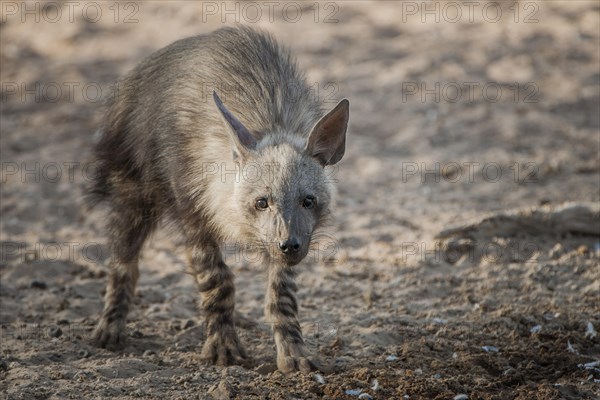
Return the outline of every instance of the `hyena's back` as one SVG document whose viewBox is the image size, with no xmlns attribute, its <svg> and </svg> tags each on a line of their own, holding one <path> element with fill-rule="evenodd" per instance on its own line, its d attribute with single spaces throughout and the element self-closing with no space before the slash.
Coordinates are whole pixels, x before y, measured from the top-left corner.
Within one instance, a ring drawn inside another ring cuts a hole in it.
<svg viewBox="0 0 600 400">
<path fill-rule="evenodd" d="M 111 199 L 126 202 L 128 191 L 137 198 L 144 198 L 149 201 L 143 208 L 154 208 L 156 213 L 146 217 L 157 217 L 161 209 L 172 210 L 176 195 L 172 191 L 173 187 L 185 185 L 185 176 L 195 171 L 190 171 L 190 167 L 208 163 L 218 163 L 230 153 L 231 146 L 227 134 L 223 129 L 220 115 L 212 100 L 212 90 L 217 91 L 229 108 L 251 132 L 286 132 L 305 136 L 323 114 L 314 93 L 307 85 L 287 49 L 283 48 L 268 34 L 245 27 L 229 27 L 207 34 L 180 40 L 151 55 L 132 71 L 119 81 L 101 131 L 102 135 L 94 150 L 99 172 L 89 192 L 93 201 Z M 202 187 L 194 187 L 195 196 L 201 195 Z M 114 198 L 114 191 L 119 191 L 118 199 Z M 125 208 L 136 204 L 123 204 Z"/>
</svg>

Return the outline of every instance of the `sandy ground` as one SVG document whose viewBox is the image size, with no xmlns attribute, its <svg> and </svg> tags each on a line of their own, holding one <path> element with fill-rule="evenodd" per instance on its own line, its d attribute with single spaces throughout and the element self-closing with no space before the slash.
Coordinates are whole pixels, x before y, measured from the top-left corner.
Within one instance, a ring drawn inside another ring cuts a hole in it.
<svg viewBox="0 0 600 400">
<path fill-rule="evenodd" d="M 1 225 L 0 397 L 11 399 L 114 398 L 175 399 L 217 398 L 260 399 L 354 398 L 399 399 L 600 399 L 600 315 L 599 110 L 600 105 L 599 7 L 596 1 L 507 2 L 463 4 L 395 2 L 261 3 L 181 2 L 65 3 L 1 2 Z M 232 252 L 227 257 L 236 274 L 238 311 L 257 323 L 238 328 L 253 357 L 251 368 L 203 366 L 196 357 L 204 333 L 192 279 L 185 274 L 181 238 L 161 230 L 144 251 L 135 310 L 129 315 L 129 343 L 123 351 L 112 352 L 91 347 L 88 339 L 102 305 L 108 255 L 103 228 L 104 210 L 86 211 L 80 194 L 90 172 L 86 161 L 111 83 L 146 55 L 176 39 L 235 23 L 235 19 L 266 29 L 293 48 L 317 94 L 331 107 L 344 96 L 351 100 L 351 123 L 345 159 L 334 172 L 340 196 L 329 240 L 300 265 L 300 317 L 310 351 L 332 366 L 333 373 L 284 376 L 275 370 L 273 342 L 261 315 L 265 276 L 260 266 Z"/>
</svg>

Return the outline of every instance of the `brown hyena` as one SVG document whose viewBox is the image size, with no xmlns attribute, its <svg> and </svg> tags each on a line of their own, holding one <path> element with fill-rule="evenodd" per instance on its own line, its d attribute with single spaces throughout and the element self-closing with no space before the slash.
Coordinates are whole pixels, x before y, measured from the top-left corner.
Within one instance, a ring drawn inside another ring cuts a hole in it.
<svg viewBox="0 0 600 400">
<path fill-rule="evenodd" d="M 246 354 L 234 329 L 234 286 L 232 273 L 223 260 L 220 246 L 227 242 L 261 246 L 268 269 L 268 282 L 265 311 L 274 333 L 278 368 L 285 372 L 315 368 L 304 349 L 301 330 L 297 318 L 298 306 L 295 296 L 294 266 L 306 256 L 317 229 L 323 226 L 330 212 L 333 190 L 325 169 L 343 157 L 350 104 L 344 99 L 326 115 L 287 50 L 279 46 L 270 35 L 245 27 L 219 29 L 212 33 L 180 40 L 152 54 L 118 82 L 115 95 L 106 114 L 94 152 L 98 170 L 89 192 L 91 198 L 109 204 L 108 228 L 112 255 L 104 310 L 93 337 L 99 346 L 117 346 L 123 342 L 126 319 L 138 279 L 138 261 L 142 245 L 164 215 L 181 228 L 185 237 L 190 263 L 189 267 L 197 282 L 206 319 L 206 337 L 201 357 L 220 365 L 243 362 Z"/>
</svg>

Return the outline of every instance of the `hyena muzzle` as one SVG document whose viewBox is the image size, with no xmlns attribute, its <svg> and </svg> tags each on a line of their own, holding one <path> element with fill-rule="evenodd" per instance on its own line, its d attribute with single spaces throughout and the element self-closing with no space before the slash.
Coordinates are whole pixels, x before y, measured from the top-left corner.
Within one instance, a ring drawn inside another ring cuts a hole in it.
<svg viewBox="0 0 600 400">
<path fill-rule="evenodd" d="M 112 253 L 104 310 L 93 337 L 99 346 L 112 347 L 123 344 L 126 319 L 139 275 L 138 261 L 143 244 L 163 217 L 180 227 L 186 242 L 190 270 L 197 283 L 206 320 L 206 338 L 202 351 L 202 358 L 219 365 L 244 363 L 247 356 L 234 329 L 234 286 L 232 272 L 222 259 L 221 244 L 233 242 L 262 249 L 268 273 L 265 313 L 274 333 L 278 368 L 284 372 L 314 370 L 315 366 L 306 353 L 297 314 L 295 266 L 306 256 L 319 228 L 323 227 L 330 214 L 333 192 L 327 169 L 343 158 L 350 103 L 344 99 L 326 115 L 322 110 L 313 88 L 309 87 L 287 49 L 278 45 L 270 35 L 245 27 L 234 27 L 178 41 L 152 54 L 119 81 L 101 127 L 101 136 L 93 149 L 98 171 L 87 193 L 93 201 L 107 203 L 110 209 L 107 224 Z"/>
</svg>

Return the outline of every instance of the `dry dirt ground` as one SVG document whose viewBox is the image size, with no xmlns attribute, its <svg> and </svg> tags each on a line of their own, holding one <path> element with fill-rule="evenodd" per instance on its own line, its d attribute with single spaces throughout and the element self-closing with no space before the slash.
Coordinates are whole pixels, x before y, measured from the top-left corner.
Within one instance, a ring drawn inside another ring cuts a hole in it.
<svg viewBox="0 0 600 400">
<path fill-rule="evenodd" d="M 492 3 L 376 2 L 269 3 L 169 2 L 24 3 L 3 1 L 0 15 L 2 103 L 1 130 L 1 312 L 0 397 L 10 399 L 114 398 L 175 399 L 217 398 L 262 399 L 599 399 L 600 387 L 600 250 L 599 189 L 600 9 L 598 1 L 533 1 Z M 112 82 L 151 52 L 179 38 L 235 23 L 235 19 L 270 31 L 294 50 L 315 91 L 330 109 L 342 96 L 351 100 L 351 122 L 345 159 L 333 174 L 339 185 L 339 201 L 329 240 L 299 266 L 301 321 L 310 350 L 333 368 L 333 373 L 284 376 L 275 370 L 273 343 L 262 315 L 265 273 L 247 257 L 228 252 L 229 262 L 236 274 L 238 311 L 256 323 L 239 326 L 240 335 L 253 356 L 252 366 L 221 368 L 201 365 L 196 355 L 203 338 L 202 315 L 197 311 L 195 287 L 185 268 L 181 238 L 165 230 L 157 233 L 143 255 L 136 307 L 128 321 L 129 342 L 123 351 L 112 352 L 91 347 L 88 338 L 101 308 L 108 256 L 101 209 L 86 211 L 80 193 L 91 171 L 85 161 Z"/>
</svg>

